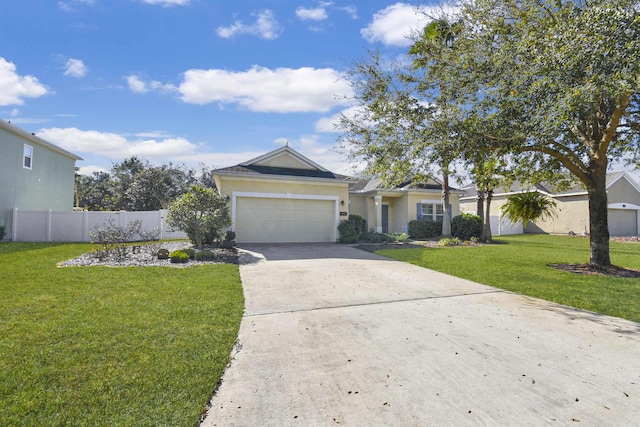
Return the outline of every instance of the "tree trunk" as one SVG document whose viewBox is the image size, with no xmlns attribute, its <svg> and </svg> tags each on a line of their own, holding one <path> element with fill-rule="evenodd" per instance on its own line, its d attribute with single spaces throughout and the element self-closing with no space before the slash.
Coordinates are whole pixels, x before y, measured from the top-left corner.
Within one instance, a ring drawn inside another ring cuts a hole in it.
<svg viewBox="0 0 640 427">
<path fill-rule="evenodd" d="M 483 240 L 486 242 L 491 242 L 492 240 L 491 226 L 490 215 L 490 210 L 492 198 L 493 190 L 487 190 L 485 200 L 486 198 L 486 205 L 484 222 L 483 227 Z"/>
<path fill-rule="evenodd" d="M 451 237 L 451 226 L 450 197 L 449 176 L 448 172 L 444 171 L 443 173 L 442 194 L 443 206 L 443 210 L 442 237 Z"/>
<path fill-rule="evenodd" d="M 606 165 L 589 174 L 591 179 L 587 185 L 587 189 L 589 197 L 589 213 L 590 235 L 590 264 L 599 267 L 611 266 L 609 249 L 608 206 L 606 188 Z"/>
<path fill-rule="evenodd" d="M 484 220 L 484 191 L 481 189 L 476 185 L 476 196 L 477 204 L 476 215 L 477 215 Z"/>
</svg>

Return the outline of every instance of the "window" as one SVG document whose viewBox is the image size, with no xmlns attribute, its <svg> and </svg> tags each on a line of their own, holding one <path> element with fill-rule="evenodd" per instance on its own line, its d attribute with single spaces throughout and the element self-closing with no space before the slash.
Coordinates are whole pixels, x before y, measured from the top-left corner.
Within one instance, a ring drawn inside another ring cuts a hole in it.
<svg viewBox="0 0 640 427">
<path fill-rule="evenodd" d="M 428 219 L 442 222 L 444 218 L 444 214 L 443 205 L 439 203 L 421 203 L 421 213 L 420 217 L 424 219 Z"/>
<path fill-rule="evenodd" d="M 23 167 L 27 169 L 32 169 L 33 151 L 33 147 L 26 144 L 24 145 L 23 160 Z"/>
</svg>

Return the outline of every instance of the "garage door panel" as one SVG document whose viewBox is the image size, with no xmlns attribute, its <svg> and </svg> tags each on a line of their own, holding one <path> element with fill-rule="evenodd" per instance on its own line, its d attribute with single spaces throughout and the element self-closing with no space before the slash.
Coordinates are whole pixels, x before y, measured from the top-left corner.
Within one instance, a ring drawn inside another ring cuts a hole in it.
<svg viewBox="0 0 640 427">
<path fill-rule="evenodd" d="M 241 243 L 296 242 L 333 242 L 335 238 L 335 200 L 293 199 L 250 197 L 237 197 L 236 202 L 236 215 L 235 228 L 237 241 Z"/>
<path fill-rule="evenodd" d="M 633 236 L 637 235 L 637 210 L 619 209 L 609 209 L 608 214 L 608 220 L 610 235 L 613 236 Z"/>
</svg>

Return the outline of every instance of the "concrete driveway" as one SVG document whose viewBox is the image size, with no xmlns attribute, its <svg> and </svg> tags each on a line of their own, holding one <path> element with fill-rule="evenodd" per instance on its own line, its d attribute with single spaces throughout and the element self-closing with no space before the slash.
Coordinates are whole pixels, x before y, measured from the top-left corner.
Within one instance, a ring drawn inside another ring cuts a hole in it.
<svg viewBox="0 0 640 427">
<path fill-rule="evenodd" d="M 213 400 L 203 426 L 318 426 L 547 425 L 613 426 L 640 425 L 640 324 L 583 311 L 511 293 L 392 260 L 343 245 L 249 245 L 240 268 L 247 306 L 240 330 L 238 349 Z"/>
</svg>

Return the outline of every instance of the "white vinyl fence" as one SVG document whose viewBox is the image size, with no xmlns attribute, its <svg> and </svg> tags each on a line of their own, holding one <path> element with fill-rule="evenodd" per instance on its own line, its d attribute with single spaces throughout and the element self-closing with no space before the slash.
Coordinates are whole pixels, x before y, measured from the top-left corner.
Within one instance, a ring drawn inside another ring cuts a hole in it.
<svg viewBox="0 0 640 427">
<path fill-rule="evenodd" d="M 514 224 L 505 218 L 501 218 L 498 216 L 490 216 L 490 223 L 492 234 L 497 236 L 504 235 L 523 234 L 524 230 L 522 224 L 518 223 Z"/>
<path fill-rule="evenodd" d="M 6 237 L 14 241 L 25 242 L 91 242 L 89 232 L 96 227 L 103 227 L 111 218 L 115 226 L 125 226 L 134 220 L 140 220 L 142 224 L 140 229 L 150 231 L 158 229 L 160 239 L 187 237 L 184 232 L 171 230 L 165 221 L 167 210 L 153 211 L 140 211 L 136 212 L 122 211 L 105 212 L 91 211 L 75 212 L 71 211 L 31 210 L 24 210 L 12 209 L 10 235 Z"/>
</svg>

